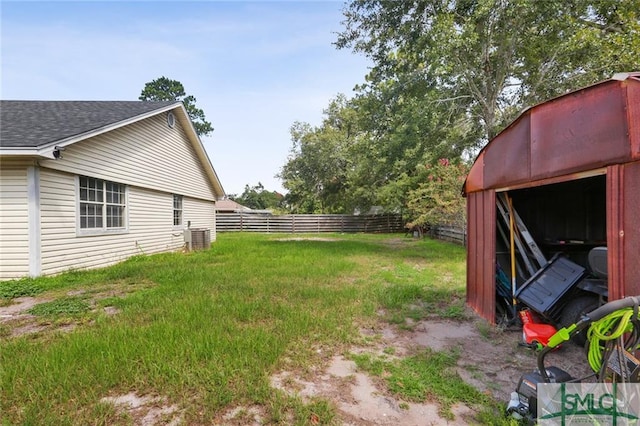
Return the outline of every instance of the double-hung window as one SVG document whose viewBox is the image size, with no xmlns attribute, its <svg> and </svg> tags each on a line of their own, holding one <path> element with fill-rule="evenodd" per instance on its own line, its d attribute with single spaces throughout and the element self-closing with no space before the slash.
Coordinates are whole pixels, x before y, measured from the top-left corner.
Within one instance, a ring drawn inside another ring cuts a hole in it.
<svg viewBox="0 0 640 426">
<path fill-rule="evenodd" d="M 126 210 L 126 186 L 122 184 L 95 178 L 79 176 L 79 222 L 80 230 L 94 231 L 123 230 L 126 228 L 125 216 Z"/>
<path fill-rule="evenodd" d="M 183 223 L 183 196 L 174 194 L 173 197 L 173 226 L 181 226 Z"/>
</svg>

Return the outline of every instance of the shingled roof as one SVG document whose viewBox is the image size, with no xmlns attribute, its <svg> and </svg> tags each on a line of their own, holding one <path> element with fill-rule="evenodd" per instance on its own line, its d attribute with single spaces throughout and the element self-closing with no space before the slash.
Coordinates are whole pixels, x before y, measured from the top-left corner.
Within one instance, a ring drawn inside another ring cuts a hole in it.
<svg viewBox="0 0 640 426">
<path fill-rule="evenodd" d="M 0 104 L 0 147 L 5 148 L 37 148 L 89 132 L 146 114 L 176 104 L 176 101 L 149 102 L 145 101 L 32 101 L 2 100 Z"/>
</svg>

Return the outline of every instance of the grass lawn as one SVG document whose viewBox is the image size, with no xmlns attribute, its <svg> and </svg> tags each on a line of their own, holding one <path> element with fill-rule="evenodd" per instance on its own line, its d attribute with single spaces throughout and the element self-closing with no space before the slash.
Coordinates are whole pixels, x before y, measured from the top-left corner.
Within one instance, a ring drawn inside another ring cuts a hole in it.
<svg viewBox="0 0 640 426">
<path fill-rule="evenodd" d="M 161 396 L 181 410 L 184 424 L 212 424 L 219 420 L 220 412 L 229 406 L 263 406 L 266 423 L 331 424 L 336 421 L 335 410 L 330 401 L 317 400 L 307 403 L 271 388 L 269 377 L 281 367 L 304 369 L 319 362 L 330 353 L 339 353 L 362 340 L 358 327 L 378 319 L 381 309 L 389 322 L 403 324 L 405 318 L 419 319 L 428 316 L 461 318 L 465 315 L 464 302 L 465 276 L 465 248 L 430 240 L 416 240 L 398 235 L 316 235 L 307 237 L 278 234 L 264 235 L 224 233 L 207 251 L 136 257 L 112 267 L 90 271 L 74 271 L 54 277 L 0 283 L 0 306 L 9 306 L 18 295 L 35 295 L 49 301 L 30 310 L 47 330 L 11 338 L 11 330 L 0 322 L 0 421 L 4 424 L 62 425 L 67 424 L 130 424 L 134 420 L 99 400 L 103 397 L 130 393 Z M 439 354 L 426 351 L 389 367 L 395 382 L 406 383 L 394 391 L 409 400 L 429 398 L 429 391 L 418 393 L 421 384 L 435 383 L 435 392 L 446 396 L 440 403 L 463 402 L 496 409 L 497 405 L 482 394 L 469 389 L 458 376 L 446 371 L 456 353 Z M 360 359 L 363 368 L 375 369 L 375 360 Z M 445 389 L 437 383 L 454 383 Z M 63 326 L 73 325 L 71 332 Z"/>
</svg>

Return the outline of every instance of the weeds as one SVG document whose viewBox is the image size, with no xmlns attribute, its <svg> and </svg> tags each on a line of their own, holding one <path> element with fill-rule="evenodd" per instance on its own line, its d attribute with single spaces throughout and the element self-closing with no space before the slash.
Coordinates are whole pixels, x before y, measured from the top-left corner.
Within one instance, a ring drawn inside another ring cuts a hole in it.
<svg viewBox="0 0 640 426">
<path fill-rule="evenodd" d="M 12 299 L 20 297 L 37 295 L 44 291 L 44 287 L 39 282 L 32 279 L 24 279 L 22 280 L 0 281 L 0 299 Z"/>
<path fill-rule="evenodd" d="M 67 314 L 77 314 L 86 312 L 90 310 L 90 305 L 84 298 L 76 297 L 65 297 L 49 302 L 41 303 L 28 310 L 28 313 L 39 316 L 47 316 Z"/>
</svg>

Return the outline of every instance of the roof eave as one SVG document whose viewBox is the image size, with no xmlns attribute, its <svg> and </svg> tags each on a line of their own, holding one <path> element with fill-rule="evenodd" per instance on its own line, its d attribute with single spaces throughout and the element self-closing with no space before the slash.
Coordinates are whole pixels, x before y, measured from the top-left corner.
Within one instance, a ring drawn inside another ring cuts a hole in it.
<svg viewBox="0 0 640 426">
<path fill-rule="evenodd" d="M 40 159 L 56 159 L 54 152 L 59 147 L 55 145 L 51 147 L 48 146 L 44 148 L 31 147 L 27 148 L 7 147 L 0 147 L 0 156 L 23 157 L 32 157 Z"/>
</svg>

